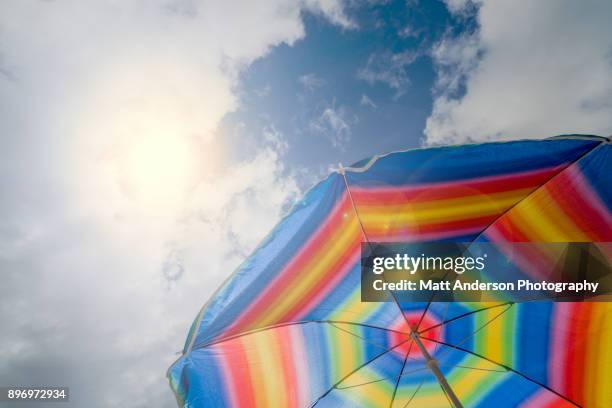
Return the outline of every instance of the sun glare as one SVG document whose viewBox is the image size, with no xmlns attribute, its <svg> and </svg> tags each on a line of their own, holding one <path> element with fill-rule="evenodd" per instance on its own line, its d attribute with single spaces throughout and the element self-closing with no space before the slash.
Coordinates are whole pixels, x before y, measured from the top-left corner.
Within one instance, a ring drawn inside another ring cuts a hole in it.
<svg viewBox="0 0 612 408">
<path fill-rule="evenodd" d="M 212 97 L 201 89 L 217 90 L 214 80 L 202 80 L 202 74 L 194 66 L 179 59 L 158 59 L 135 54 L 132 59 L 121 64 L 104 67 L 84 99 L 83 106 L 76 128 L 77 133 L 89 136 L 74 149 L 85 149 L 96 157 L 102 156 L 104 165 L 83 180 L 99 179 L 102 184 L 108 182 L 119 194 L 119 200 L 127 199 L 141 211 L 150 211 L 157 215 L 171 215 L 181 208 L 199 182 L 219 170 L 223 148 L 222 143 L 214 137 L 214 132 L 228 102 L 222 93 Z"/>
<path fill-rule="evenodd" d="M 148 206 L 162 206 L 175 205 L 184 199 L 189 190 L 196 185 L 199 174 L 199 162 L 197 142 L 185 136 L 158 133 L 140 137 L 123 146 L 120 155 L 120 181 L 129 196 Z"/>
</svg>

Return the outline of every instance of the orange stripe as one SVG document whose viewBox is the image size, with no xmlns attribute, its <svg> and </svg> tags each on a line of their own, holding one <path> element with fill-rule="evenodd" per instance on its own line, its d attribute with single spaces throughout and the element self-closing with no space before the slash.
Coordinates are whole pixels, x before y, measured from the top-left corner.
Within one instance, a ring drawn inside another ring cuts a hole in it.
<svg viewBox="0 0 612 408">
<path fill-rule="evenodd" d="M 337 262 L 333 265 L 322 275 L 317 278 L 314 285 L 306 292 L 301 294 L 298 300 L 287 312 L 280 320 L 287 321 L 300 320 L 296 317 L 303 315 L 318 303 L 326 296 L 351 269 L 359 258 L 362 239 L 362 235 L 356 235 L 354 240 L 347 248 L 343 254 L 339 256 Z"/>
<path fill-rule="evenodd" d="M 313 257 L 304 267 L 301 274 L 292 282 L 288 282 L 288 286 L 276 293 L 276 297 L 273 302 L 269 305 L 254 324 L 259 327 L 281 321 L 282 316 L 304 297 L 312 296 L 311 289 L 328 273 L 336 260 L 338 255 L 342 253 L 356 237 L 360 238 L 358 234 L 359 229 L 357 220 L 353 219 L 349 224 L 335 232 Z"/>
<path fill-rule="evenodd" d="M 288 288 L 292 288 L 293 283 L 301 278 L 304 270 L 308 270 L 308 266 L 318 259 L 321 254 L 326 252 L 338 235 L 342 234 L 346 219 L 343 215 L 353 211 L 347 196 L 345 195 L 321 227 L 309 240 L 302 251 L 293 258 L 290 262 L 249 306 L 228 330 L 225 335 L 239 332 L 254 327 L 257 319 L 268 312 L 278 300 L 279 295 L 285 292 Z"/>
</svg>

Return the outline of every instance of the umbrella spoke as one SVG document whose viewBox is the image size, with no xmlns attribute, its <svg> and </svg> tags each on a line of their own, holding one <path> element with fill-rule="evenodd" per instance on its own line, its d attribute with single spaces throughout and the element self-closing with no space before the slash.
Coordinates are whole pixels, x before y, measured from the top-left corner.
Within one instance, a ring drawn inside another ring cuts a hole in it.
<svg viewBox="0 0 612 408">
<path fill-rule="evenodd" d="M 345 386 L 339 387 L 341 386 L 334 387 L 338 390 L 344 390 L 358 387 L 389 380 L 398 380 L 402 377 L 406 375 L 411 374 L 429 369 L 425 366 L 421 368 L 408 371 L 401 375 L 396 378 L 392 377 L 385 377 L 357 384 L 356 384 Z"/>
<path fill-rule="evenodd" d="M 415 343 L 411 342 L 410 343 L 408 349 L 406 352 L 401 370 L 399 375 L 397 378 L 392 396 L 389 407 L 392 408 L 393 404 L 401 378 L 403 374 L 405 367 L 411 351 L 412 345 Z"/>
<path fill-rule="evenodd" d="M 403 407 L 404 408 L 408 407 L 408 406 L 416 396 L 419 391 L 423 385 L 425 380 L 422 380 L 414 392 L 406 403 Z"/>
<path fill-rule="evenodd" d="M 342 175 L 347 192 L 356 218 L 359 224 L 360 228 L 368 246 L 372 248 L 371 244 L 367 236 L 367 234 L 360 217 L 350 189 L 348 181 L 346 175 L 345 169 L 341 166 L 338 172 Z M 394 302 L 397 306 L 400 314 L 403 318 L 410 329 L 410 324 L 408 320 L 404 314 L 400 304 L 397 299 L 395 295 L 392 290 L 387 290 Z M 384 275 L 382 275 L 383 280 L 385 280 Z"/>
<path fill-rule="evenodd" d="M 513 303 L 512 303 L 508 305 L 508 307 L 496 315 L 481 326 L 464 338 L 458 343 L 455 344 L 460 345 L 464 343 L 471 338 L 480 331 L 493 322 L 502 315 L 510 309 L 513 305 Z M 438 356 L 438 360 L 440 358 L 449 352 L 450 351 L 448 351 Z M 426 340 L 433 340 L 431 339 L 426 337 L 418 336 Z"/>
<path fill-rule="evenodd" d="M 413 339 L 407 339 L 403 341 L 392 347 L 391 347 L 375 356 L 371 359 L 360 365 L 339 380 L 330 387 L 309 406 L 311 408 L 315 407 L 319 401 L 320 401 L 332 392 L 334 389 L 338 389 L 338 386 L 344 381 L 362 368 L 370 364 L 389 352 L 406 343 Z"/>
<path fill-rule="evenodd" d="M 505 369 L 501 370 L 499 370 L 489 369 L 477 367 L 472 367 L 461 365 L 456 365 L 448 364 L 450 365 L 444 364 L 439 364 L 442 366 L 454 368 L 458 368 L 474 370 L 478 371 L 497 372 L 504 373 L 509 371 Z"/>
<path fill-rule="evenodd" d="M 511 367 L 493 360 L 475 352 L 453 344 L 444 342 L 439 340 L 433 339 L 423 338 L 429 340 L 454 349 L 464 352 L 485 360 L 491 363 L 499 366 L 510 372 L 514 373 L 518 375 L 526 380 L 531 382 L 549 391 L 568 402 L 577 407 L 581 407 L 580 405 L 546 385 L 538 381 L 533 379 L 525 374 Z"/>
<path fill-rule="evenodd" d="M 334 323 L 330 322 L 329 324 L 335 328 L 348 334 L 358 338 L 362 340 L 364 342 L 378 348 L 386 350 L 388 347 L 380 345 L 381 344 L 375 343 L 370 341 L 364 337 L 350 331 L 339 326 L 338 327 L 338 323 Z"/>
<path fill-rule="evenodd" d="M 396 386 L 391 403 L 392 404 L 395 396 L 397 392 L 397 388 L 402 377 L 405 377 L 412 374 L 429 369 L 425 366 L 418 368 L 407 371 L 404 371 L 404 364 L 400 375 L 396 377 L 385 377 L 379 378 L 361 383 L 344 386 L 336 386 L 335 388 L 339 390 L 345 390 L 355 388 L 389 380 L 396 380 Z M 459 368 L 480 371 L 506 373 L 510 371 L 504 368 L 499 370 L 475 367 L 466 366 L 462 365 L 444 364 L 438 364 L 441 366 L 453 368 Z"/>
<path fill-rule="evenodd" d="M 511 304 L 513 302 L 504 302 L 506 303 L 501 303 L 494 305 L 485 307 L 467 312 L 463 314 L 454 317 L 450 319 L 429 327 L 418 332 L 420 334 L 425 333 L 429 331 L 439 327 L 460 319 L 474 314 L 483 311 L 502 306 Z M 448 306 L 447 309 L 448 312 Z"/>
<path fill-rule="evenodd" d="M 548 183 L 560 174 L 565 170 L 571 166 L 569 165 L 552 174 L 547 180 L 545 180 L 531 191 L 501 213 L 487 225 L 470 241 L 468 246 L 475 242 L 491 227 L 500 219 L 521 203 L 533 195 L 537 191 L 544 187 Z M 434 291 L 420 319 L 419 324 L 424 318 L 434 298 L 438 291 Z M 589 150 L 578 157 L 569 164 L 579 162 L 584 157 L 597 148 Z M 602 142 L 596 146 L 598 147 L 604 144 Z M 448 273 L 443 276 L 446 277 Z"/>
<path fill-rule="evenodd" d="M 218 344 L 252 334 L 287 326 L 309 324 L 313 323 L 316 324 L 342 324 L 358 326 L 373 329 L 382 330 L 388 332 L 392 332 L 400 334 L 406 334 L 406 333 L 380 326 L 348 321 L 336 320 L 304 320 L 300 321 L 288 322 L 266 326 L 259 328 L 242 332 L 232 335 L 220 338 L 204 344 L 192 347 L 195 349 L 203 349 Z M 346 331 L 349 333 L 354 335 L 356 334 Z"/>
</svg>

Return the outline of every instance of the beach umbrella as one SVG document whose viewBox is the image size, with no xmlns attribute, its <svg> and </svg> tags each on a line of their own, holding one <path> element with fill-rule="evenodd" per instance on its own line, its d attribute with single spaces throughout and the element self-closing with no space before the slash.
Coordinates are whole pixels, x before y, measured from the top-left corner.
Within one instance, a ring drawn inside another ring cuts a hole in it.
<svg viewBox="0 0 612 408">
<path fill-rule="evenodd" d="M 612 149 L 607 138 L 572 135 L 548 139 L 416 149 L 375 156 L 338 170 L 310 190 L 203 307 L 193 323 L 180 358 L 168 369 L 168 376 L 179 405 L 187 407 L 511 407 L 612 406 L 612 307 L 606 302 L 392 302 L 361 302 L 361 243 L 378 242 L 612 242 Z"/>
</svg>

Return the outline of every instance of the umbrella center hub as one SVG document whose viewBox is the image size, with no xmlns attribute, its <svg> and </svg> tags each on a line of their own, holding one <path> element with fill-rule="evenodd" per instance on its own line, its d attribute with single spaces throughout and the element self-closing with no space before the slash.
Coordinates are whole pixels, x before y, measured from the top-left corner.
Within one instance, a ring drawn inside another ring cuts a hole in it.
<svg viewBox="0 0 612 408">
<path fill-rule="evenodd" d="M 389 327 L 389 341 L 391 346 L 398 346 L 392 350 L 403 357 L 408 353 L 410 359 L 421 359 L 425 360 L 425 357 L 418 347 L 413 344 L 411 334 L 414 332 L 418 333 L 421 343 L 430 355 L 435 354 L 437 342 L 444 341 L 444 326 L 440 324 L 441 320 L 435 315 L 429 312 L 424 315 L 422 310 L 417 310 L 413 311 L 404 311 L 405 318 L 400 318 Z"/>
</svg>

